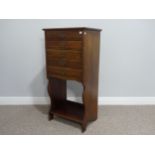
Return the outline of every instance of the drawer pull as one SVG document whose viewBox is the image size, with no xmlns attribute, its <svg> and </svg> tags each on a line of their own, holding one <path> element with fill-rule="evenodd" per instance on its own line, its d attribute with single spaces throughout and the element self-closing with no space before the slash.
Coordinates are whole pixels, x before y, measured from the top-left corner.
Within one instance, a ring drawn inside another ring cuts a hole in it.
<svg viewBox="0 0 155 155">
<path fill-rule="evenodd" d="M 84 33 L 81 31 L 79 31 L 79 35 L 82 35 Z"/>
<path fill-rule="evenodd" d="M 84 35 L 87 35 L 87 32 L 84 32 Z"/>
</svg>

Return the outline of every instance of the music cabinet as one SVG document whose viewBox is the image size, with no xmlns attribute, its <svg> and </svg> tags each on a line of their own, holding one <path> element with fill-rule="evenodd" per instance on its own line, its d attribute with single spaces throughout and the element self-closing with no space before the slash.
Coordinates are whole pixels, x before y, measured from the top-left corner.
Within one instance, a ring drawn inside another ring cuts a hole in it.
<svg viewBox="0 0 155 155">
<path fill-rule="evenodd" d="M 81 124 L 82 129 L 83 133 L 86 129 L 86 128 L 89 121 L 93 121 L 97 119 L 98 103 L 98 82 L 99 60 L 100 34 L 100 29 L 82 27 L 78 28 L 61 28 L 47 29 L 43 29 L 45 33 L 46 60 L 46 67 L 48 82 L 49 80 L 48 87 L 48 91 L 51 101 L 51 107 L 49 113 L 49 120 L 53 119 L 55 115 Z M 82 99 L 83 103 L 79 103 L 67 100 L 66 85 L 66 80 L 73 80 L 77 81 L 81 83 L 83 87 Z"/>
</svg>

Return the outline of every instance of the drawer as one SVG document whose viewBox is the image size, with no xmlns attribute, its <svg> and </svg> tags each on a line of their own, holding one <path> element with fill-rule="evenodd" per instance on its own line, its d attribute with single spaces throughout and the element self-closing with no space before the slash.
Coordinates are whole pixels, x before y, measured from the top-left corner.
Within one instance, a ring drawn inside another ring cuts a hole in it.
<svg viewBox="0 0 155 155">
<path fill-rule="evenodd" d="M 54 60 L 50 61 L 52 60 L 49 61 L 48 59 L 47 64 L 48 66 L 63 67 L 74 69 L 82 69 L 82 64 L 78 62 L 74 61 L 68 61 L 64 59 L 62 60 Z"/>
<path fill-rule="evenodd" d="M 50 77 L 54 77 L 66 80 L 73 80 L 82 81 L 82 70 L 78 69 L 74 69 L 59 67 L 55 67 L 47 66 L 47 76 Z"/>
<path fill-rule="evenodd" d="M 82 50 L 82 41 L 47 41 L 46 44 L 46 48 L 49 49 L 53 49 L 62 50 L 60 49 L 65 50 Z"/>
<path fill-rule="evenodd" d="M 82 52 L 80 51 L 66 50 L 55 50 L 47 49 L 47 53 L 45 54 L 47 54 L 47 58 L 50 60 L 57 59 L 63 59 L 64 58 L 71 61 L 79 61 L 77 62 L 81 61 L 82 57 Z"/>
<path fill-rule="evenodd" d="M 78 30 L 70 31 L 65 31 L 62 30 L 58 31 L 47 31 L 46 34 L 46 40 L 49 41 L 58 41 L 62 40 L 71 41 L 76 41 L 80 40 L 78 41 L 82 40 L 82 31 Z"/>
<path fill-rule="evenodd" d="M 47 65 L 52 66 L 65 67 L 74 69 L 78 69 L 82 68 L 82 53 L 79 51 L 65 51 L 59 50 L 61 51 L 57 50 L 47 50 Z"/>
</svg>

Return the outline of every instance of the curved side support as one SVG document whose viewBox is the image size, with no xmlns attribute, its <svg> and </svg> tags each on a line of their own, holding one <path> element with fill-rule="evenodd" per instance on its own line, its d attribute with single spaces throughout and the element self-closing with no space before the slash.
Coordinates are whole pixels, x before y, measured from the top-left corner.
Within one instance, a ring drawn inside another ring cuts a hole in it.
<svg viewBox="0 0 155 155">
<path fill-rule="evenodd" d="M 51 77 L 47 79 L 49 80 L 48 87 L 48 92 L 50 97 L 51 103 L 51 105 L 49 113 L 49 120 L 53 119 L 53 114 L 55 109 L 59 107 L 60 103 L 62 105 L 64 100 L 66 100 L 66 82 L 67 81 L 58 79 Z"/>
</svg>

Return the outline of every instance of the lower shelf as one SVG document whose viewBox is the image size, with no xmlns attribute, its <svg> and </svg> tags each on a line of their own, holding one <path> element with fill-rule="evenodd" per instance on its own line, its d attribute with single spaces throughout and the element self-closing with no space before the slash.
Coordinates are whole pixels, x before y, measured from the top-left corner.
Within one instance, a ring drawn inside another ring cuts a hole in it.
<svg viewBox="0 0 155 155">
<path fill-rule="evenodd" d="M 66 100 L 61 103 L 57 104 L 58 106 L 55 107 L 51 112 L 52 113 L 55 115 L 59 116 L 63 118 L 69 119 L 70 120 L 75 121 L 79 123 L 82 123 L 84 112 L 84 106 L 83 104 L 79 104 L 79 103 Z"/>
</svg>

